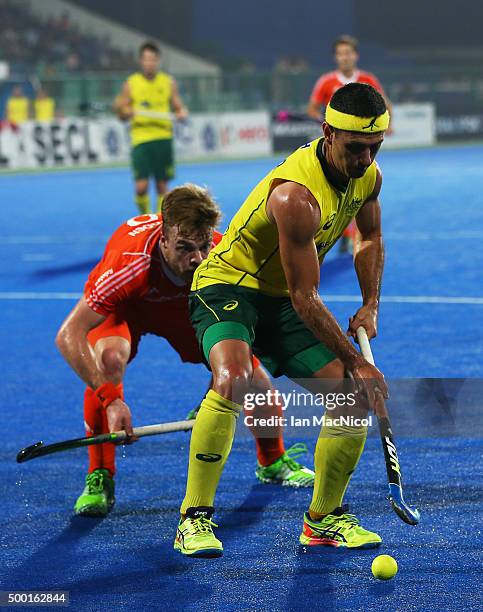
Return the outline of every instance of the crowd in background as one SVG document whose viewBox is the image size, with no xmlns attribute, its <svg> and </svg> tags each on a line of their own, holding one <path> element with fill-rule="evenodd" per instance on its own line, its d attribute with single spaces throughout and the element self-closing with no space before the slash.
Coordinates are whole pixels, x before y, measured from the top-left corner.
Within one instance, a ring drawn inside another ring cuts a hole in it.
<svg viewBox="0 0 483 612">
<path fill-rule="evenodd" d="M 42 22 L 23 7 L 6 0 L 0 0 L 0 59 L 11 65 L 11 72 L 35 71 L 40 76 L 55 76 L 66 72 L 71 73 L 94 70 L 125 70 L 135 65 L 136 58 L 114 48 L 108 39 L 82 33 L 66 13 L 58 19 L 52 19 Z"/>
</svg>

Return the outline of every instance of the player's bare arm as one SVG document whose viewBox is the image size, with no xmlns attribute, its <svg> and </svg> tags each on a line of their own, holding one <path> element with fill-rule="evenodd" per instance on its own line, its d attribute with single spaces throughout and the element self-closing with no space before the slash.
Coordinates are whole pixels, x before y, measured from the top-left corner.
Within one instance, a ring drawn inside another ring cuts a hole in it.
<svg viewBox="0 0 483 612">
<path fill-rule="evenodd" d="M 377 322 L 381 284 L 384 262 L 384 250 L 381 226 L 381 212 L 378 198 L 382 183 L 382 176 L 378 169 L 375 186 L 373 192 L 360 210 L 356 218 L 357 226 L 361 236 L 360 240 L 355 249 L 354 263 L 361 290 L 363 305 L 349 321 L 348 334 L 357 339 L 356 332 L 358 327 L 363 326 L 366 330 L 369 340 L 377 335 Z"/>
<path fill-rule="evenodd" d="M 184 104 L 180 95 L 177 83 L 173 78 L 172 80 L 171 106 L 178 120 L 185 120 L 188 116 L 188 111 Z"/>
<path fill-rule="evenodd" d="M 113 104 L 114 110 L 120 119 L 126 121 L 132 118 L 134 113 L 132 105 L 132 99 L 130 90 L 128 82 L 124 82 L 120 93 L 115 99 Z"/>
<path fill-rule="evenodd" d="M 102 374 L 99 370 L 96 362 L 95 355 L 87 339 L 88 333 L 104 321 L 106 317 L 93 311 L 82 297 L 63 323 L 56 337 L 56 345 L 63 356 L 72 368 L 87 385 L 94 389 L 102 385 L 105 381 Z"/>
<path fill-rule="evenodd" d="M 320 121 L 321 117 L 321 104 L 317 102 L 313 97 L 309 101 L 307 108 L 307 115 L 312 118 Z"/>
<path fill-rule="evenodd" d="M 88 341 L 88 333 L 102 323 L 106 317 L 97 313 L 88 306 L 83 297 L 64 321 L 56 337 L 56 344 L 63 357 L 84 382 L 95 391 L 107 382 L 117 383 L 121 382 L 109 380 L 109 374 L 99 367 L 95 354 Z M 132 422 L 130 410 L 125 402 L 118 398 L 108 405 L 106 410 L 110 431 L 124 430 L 132 437 Z"/>
<path fill-rule="evenodd" d="M 294 308 L 299 316 L 316 337 L 338 356 L 348 371 L 352 373 L 359 386 L 364 389 L 370 400 L 374 400 L 373 389 L 364 383 L 365 379 L 377 379 L 379 388 L 387 395 L 387 388 L 382 373 L 365 360 L 346 337 L 335 318 L 323 303 L 318 291 L 320 277 L 319 264 L 314 237 L 320 222 L 320 209 L 312 194 L 303 186 L 290 182 L 285 182 L 275 187 L 271 194 L 267 203 L 267 212 L 277 225 L 279 236 L 280 256 Z"/>
</svg>

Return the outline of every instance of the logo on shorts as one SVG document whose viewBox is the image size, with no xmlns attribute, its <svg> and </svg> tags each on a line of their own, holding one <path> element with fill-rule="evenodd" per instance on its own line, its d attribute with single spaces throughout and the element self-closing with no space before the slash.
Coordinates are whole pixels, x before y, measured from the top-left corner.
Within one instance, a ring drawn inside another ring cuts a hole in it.
<svg viewBox="0 0 483 612">
<path fill-rule="evenodd" d="M 195 455 L 198 460 L 199 460 L 207 462 L 215 462 L 219 461 L 222 457 L 222 455 L 214 453 L 199 453 Z"/>
<path fill-rule="evenodd" d="M 227 311 L 231 311 L 237 308 L 238 306 L 238 301 L 234 300 L 234 301 L 227 303 L 223 308 L 223 310 Z"/>
</svg>

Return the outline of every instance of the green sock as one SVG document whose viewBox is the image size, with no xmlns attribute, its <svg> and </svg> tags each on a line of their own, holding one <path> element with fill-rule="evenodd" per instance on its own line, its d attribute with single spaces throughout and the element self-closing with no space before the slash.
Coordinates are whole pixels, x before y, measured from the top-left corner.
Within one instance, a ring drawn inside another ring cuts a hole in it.
<svg viewBox="0 0 483 612">
<path fill-rule="evenodd" d="M 315 478 L 313 496 L 310 511 L 319 514 L 329 514 L 336 508 L 341 506 L 344 495 L 352 474 L 356 467 L 363 450 L 367 434 L 367 427 L 338 427 L 323 425 L 318 440 L 315 453 Z"/>
<path fill-rule="evenodd" d="M 149 194 L 145 193 L 147 194 L 140 194 L 142 195 L 136 194 L 135 197 L 135 202 L 137 206 L 140 213 L 141 214 L 149 214 L 150 212 L 150 203 Z"/>
<path fill-rule="evenodd" d="M 164 200 L 165 194 L 159 194 L 157 198 L 157 214 L 161 213 L 162 209 L 162 205 Z"/>
<path fill-rule="evenodd" d="M 181 507 L 181 514 L 185 514 L 188 507 L 213 506 L 215 494 L 222 471 L 231 449 L 236 425 L 236 421 L 242 406 L 224 398 L 214 391 L 210 389 L 202 402 L 193 429 L 191 437 L 188 474 L 186 494 Z"/>
</svg>

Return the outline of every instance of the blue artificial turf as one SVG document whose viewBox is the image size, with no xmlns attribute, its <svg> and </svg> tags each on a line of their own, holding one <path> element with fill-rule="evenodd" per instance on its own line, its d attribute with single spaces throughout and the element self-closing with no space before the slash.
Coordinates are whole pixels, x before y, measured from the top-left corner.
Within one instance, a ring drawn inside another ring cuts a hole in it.
<svg viewBox="0 0 483 612">
<path fill-rule="evenodd" d="M 117 505 L 106 520 L 73 518 L 72 507 L 82 488 L 87 463 L 82 450 L 56 455 L 19 466 L 14 461 L 18 449 L 39 439 L 49 442 L 82 435 L 82 385 L 57 353 L 53 341 L 57 328 L 75 302 L 88 273 L 102 252 L 104 242 L 117 225 L 134 214 L 130 173 L 123 169 L 3 176 L 0 189 L 4 209 L 0 233 L 1 273 L 0 309 L 2 326 L 2 443 L 0 447 L 1 499 L 0 589 L 65 589 L 71 592 L 71 610 L 316 610 L 481 610 L 481 504 L 482 498 L 480 404 L 455 410 L 451 402 L 436 414 L 420 392 L 406 407 L 408 419 L 427 416 L 423 432 L 404 427 L 405 413 L 394 415 L 400 429 L 395 432 L 406 483 L 406 497 L 421 509 L 422 521 L 416 528 L 401 523 L 386 502 L 385 470 L 379 441 L 371 436 L 346 498 L 367 526 L 378 531 L 385 541 L 380 551 L 394 556 L 400 565 L 398 577 L 387 583 L 375 581 L 369 570 L 375 551 L 303 551 L 297 542 L 310 492 L 258 484 L 254 477 L 254 444 L 241 426 L 218 490 L 216 521 L 227 553 L 219 560 L 187 560 L 172 550 L 179 505 L 184 493 L 189 435 L 181 433 L 146 439 L 118 453 Z M 482 146 L 382 153 L 379 160 L 385 177 L 381 198 L 387 254 L 383 296 L 395 300 L 382 302 L 378 337 L 374 344 L 375 359 L 388 378 L 483 378 L 483 300 L 460 303 L 430 303 L 426 298 L 481 298 L 483 261 Z M 147 336 L 126 375 L 126 396 L 138 425 L 183 418 L 204 393 L 209 376 L 202 366 L 183 365 L 164 340 Z M 225 225 L 250 189 L 277 160 L 181 165 L 176 182 L 190 181 L 209 185 L 223 207 Z M 358 306 L 349 298 L 359 292 L 350 257 L 330 254 L 321 271 L 321 293 L 343 325 Z M 304 440 L 313 453 L 315 436 L 303 431 L 289 442 Z M 457 427 L 445 427 L 450 416 L 458 420 Z M 418 303 L 399 300 L 418 297 Z"/>
</svg>

